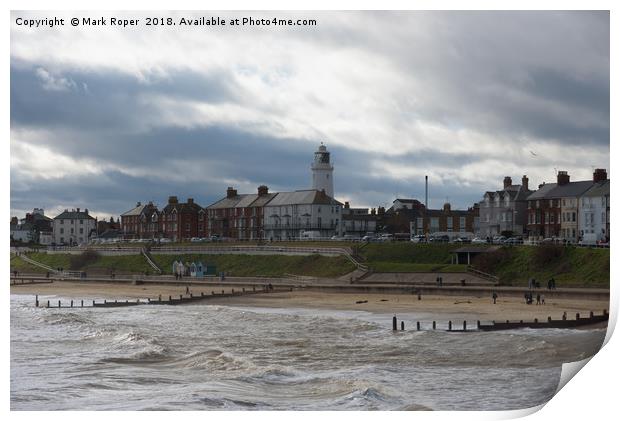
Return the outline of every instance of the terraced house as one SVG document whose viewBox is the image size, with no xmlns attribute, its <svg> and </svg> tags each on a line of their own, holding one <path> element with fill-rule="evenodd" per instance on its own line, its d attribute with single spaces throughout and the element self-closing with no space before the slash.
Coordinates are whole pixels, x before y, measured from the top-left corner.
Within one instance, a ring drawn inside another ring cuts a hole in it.
<svg viewBox="0 0 620 421">
<path fill-rule="evenodd" d="M 558 171 L 556 183 L 541 184 L 538 190 L 527 197 L 528 207 L 528 220 L 527 231 L 530 239 L 538 240 L 554 237 L 567 242 L 574 243 L 578 241 L 580 236 L 579 221 L 579 201 L 582 195 L 603 179 L 607 178 L 605 170 L 597 169 L 594 174 L 592 180 L 571 182 L 567 171 Z"/>
<path fill-rule="evenodd" d="M 483 200 L 479 202 L 480 214 L 480 222 L 479 235 L 483 237 L 492 237 L 496 235 L 506 234 L 515 235 L 523 235 L 526 231 L 526 226 L 528 221 L 527 200 L 528 196 L 533 192 L 529 190 L 529 182 L 527 176 L 523 175 L 520 186 L 512 184 L 512 179 L 508 176 L 504 178 L 503 189 L 495 191 L 487 191 L 484 195 Z"/>
<path fill-rule="evenodd" d="M 139 238 L 146 239 L 160 238 L 159 219 L 158 208 L 151 202 L 144 204 L 138 201 L 135 207 L 121 215 L 121 231 L 124 239 L 130 239 Z"/>
<path fill-rule="evenodd" d="M 238 239 L 260 239 L 264 238 L 263 224 L 263 213 L 265 204 L 269 202 L 278 193 L 269 193 L 267 185 L 260 185 L 257 190 L 257 194 L 238 194 L 236 189 L 228 187 L 225 197 L 207 207 L 207 231 L 208 235 L 216 235 L 222 237 Z"/>
<path fill-rule="evenodd" d="M 193 198 L 188 198 L 186 203 L 179 203 L 177 196 L 169 196 L 168 203 L 159 213 L 158 218 L 159 228 L 161 235 L 174 241 L 188 241 L 194 237 L 204 237 L 206 234 L 206 213 L 204 209 L 194 202 Z"/>
</svg>

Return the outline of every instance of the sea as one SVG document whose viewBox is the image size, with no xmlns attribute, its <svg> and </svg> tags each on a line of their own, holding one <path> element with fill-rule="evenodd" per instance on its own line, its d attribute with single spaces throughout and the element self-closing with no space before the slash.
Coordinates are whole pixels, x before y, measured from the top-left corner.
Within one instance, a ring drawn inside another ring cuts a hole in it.
<svg viewBox="0 0 620 421">
<path fill-rule="evenodd" d="M 172 306 L 140 306 L 120 308 L 35 308 L 33 295 L 10 295 L 10 406 L 12 410 L 508 410 L 532 407 L 552 399 L 558 385 L 562 363 L 581 360 L 597 353 L 605 337 L 605 329 L 581 330 L 525 329 L 496 332 L 446 332 L 447 324 L 441 321 L 434 332 L 421 314 L 399 314 L 407 326 L 405 331 L 392 332 L 392 314 L 377 314 L 361 311 L 247 307 L 199 304 Z M 423 320 L 421 331 L 411 330 L 417 320 Z M 39 296 L 41 302 L 51 297 Z"/>
</svg>

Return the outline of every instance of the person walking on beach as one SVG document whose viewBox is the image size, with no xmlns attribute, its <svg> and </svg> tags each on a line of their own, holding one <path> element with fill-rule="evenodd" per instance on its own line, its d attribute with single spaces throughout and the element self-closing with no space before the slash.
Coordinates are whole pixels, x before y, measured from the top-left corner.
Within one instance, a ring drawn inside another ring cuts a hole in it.
<svg viewBox="0 0 620 421">
<path fill-rule="evenodd" d="M 494 304 L 496 304 L 496 301 L 498 297 L 498 294 L 494 291 L 492 295 L 493 303 Z"/>
<path fill-rule="evenodd" d="M 541 296 L 541 299 L 542 305 L 545 305 L 545 297 L 543 293 Z"/>
<path fill-rule="evenodd" d="M 541 295 L 539 294 L 537 294 L 536 299 L 536 305 L 540 305 L 541 303 Z"/>
</svg>

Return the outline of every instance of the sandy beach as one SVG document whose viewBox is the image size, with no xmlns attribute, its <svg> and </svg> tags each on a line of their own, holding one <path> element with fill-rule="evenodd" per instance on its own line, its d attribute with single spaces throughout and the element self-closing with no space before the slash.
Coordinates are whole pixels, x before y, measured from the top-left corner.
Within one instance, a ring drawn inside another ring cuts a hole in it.
<svg viewBox="0 0 620 421">
<path fill-rule="evenodd" d="M 220 305 L 281 308 L 299 308 L 364 311 L 384 314 L 421 313 L 438 320 L 447 320 L 451 318 L 474 318 L 482 320 L 546 320 L 547 316 L 559 320 L 565 311 L 569 318 L 574 318 L 576 312 L 585 317 L 593 310 L 597 315 L 610 307 L 608 301 L 596 300 L 556 299 L 546 298 L 546 305 L 526 305 L 522 299 L 510 297 L 499 297 L 495 305 L 490 298 L 427 295 L 418 300 L 417 296 L 406 294 L 354 293 L 335 293 L 306 290 L 296 290 L 283 292 L 232 297 L 214 298 L 204 301 L 205 305 Z M 107 283 L 55 282 L 48 284 L 39 284 L 11 286 L 11 294 L 20 294 L 87 299 L 156 299 L 160 294 L 164 297 L 186 294 L 185 286 L 165 285 L 139 285 Z M 223 289 L 228 293 L 232 287 L 192 286 L 190 292 L 196 295 L 200 294 L 211 295 L 212 290 L 219 294 Z M 240 291 L 243 287 L 235 286 L 235 291 Z"/>
</svg>

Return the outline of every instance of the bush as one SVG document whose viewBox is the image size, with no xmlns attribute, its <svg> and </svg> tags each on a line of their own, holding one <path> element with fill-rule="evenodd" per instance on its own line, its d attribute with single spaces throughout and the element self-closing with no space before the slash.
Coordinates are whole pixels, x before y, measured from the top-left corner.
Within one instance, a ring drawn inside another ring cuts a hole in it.
<svg viewBox="0 0 620 421">
<path fill-rule="evenodd" d="M 533 264 L 538 268 L 543 268 L 550 265 L 563 258 L 565 253 L 567 249 L 565 247 L 556 245 L 543 245 L 536 247 L 532 257 Z"/>
<path fill-rule="evenodd" d="M 88 265 L 96 262 L 100 257 L 99 253 L 93 250 L 87 250 L 82 253 L 77 255 L 70 255 L 70 261 L 69 265 L 71 270 L 79 270 Z"/>
<path fill-rule="evenodd" d="M 481 253 L 474 257 L 472 261 L 472 265 L 477 269 L 492 274 L 496 273 L 496 269 L 501 265 L 511 259 L 510 251 L 506 248 L 502 248 L 492 252 Z"/>
</svg>

